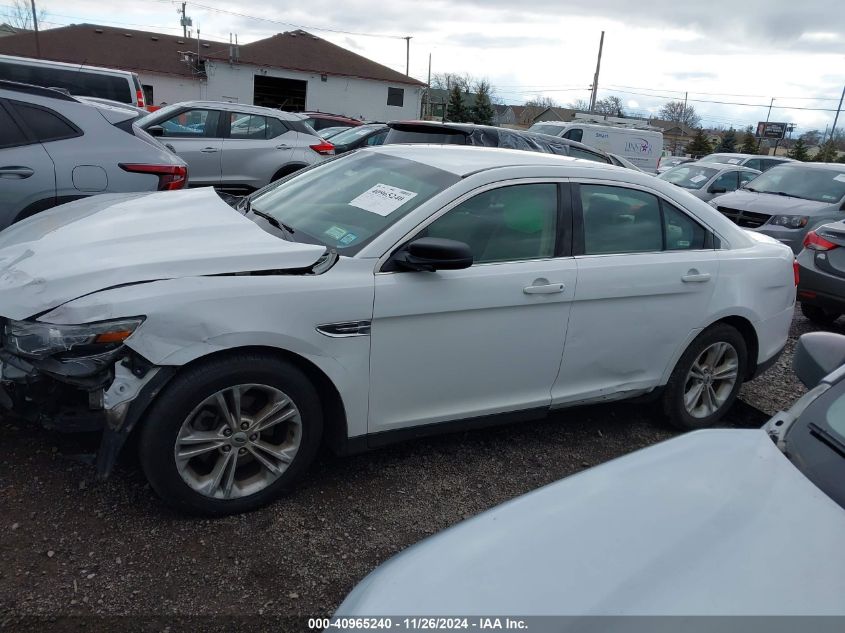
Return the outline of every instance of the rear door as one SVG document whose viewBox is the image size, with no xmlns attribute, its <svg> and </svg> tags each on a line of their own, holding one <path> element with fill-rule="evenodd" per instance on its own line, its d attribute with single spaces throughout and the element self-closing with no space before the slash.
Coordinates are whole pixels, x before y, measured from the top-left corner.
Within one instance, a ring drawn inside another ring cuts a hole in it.
<svg viewBox="0 0 845 633">
<path fill-rule="evenodd" d="M 651 388 L 659 384 L 664 373 L 697 328 L 705 320 L 718 275 L 718 262 L 710 233 L 683 211 L 646 188 L 595 181 L 573 184 L 574 230 L 578 281 L 571 313 L 561 369 L 552 392 L 552 405 L 597 398 L 611 398 L 621 393 Z"/>
<path fill-rule="evenodd" d="M 222 145 L 222 165 L 221 184 L 228 187 L 242 187 L 257 189 L 266 185 L 283 167 L 291 162 L 298 145 L 298 133 L 290 128 L 281 120 L 261 115 L 233 112 L 224 112 L 224 137 Z"/>
<path fill-rule="evenodd" d="M 189 186 L 201 186 L 216 185 L 221 182 L 221 161 L 223 140 L 219 128 L 221 111 L 203 108 L 193 108 L 184 110 L 163 121 L 156 123 L 163 131 L 159 140 L 188 163 Z"/>
<path fill-rule="evenodd" d="M 55 168 L 53 162 L 42 145 L 22 127 L 5 100 L 0 100 L 0 230 L 8 226 L 23 213 L 36 212 L 55 205 L 56 193 Z"/>
</svg>

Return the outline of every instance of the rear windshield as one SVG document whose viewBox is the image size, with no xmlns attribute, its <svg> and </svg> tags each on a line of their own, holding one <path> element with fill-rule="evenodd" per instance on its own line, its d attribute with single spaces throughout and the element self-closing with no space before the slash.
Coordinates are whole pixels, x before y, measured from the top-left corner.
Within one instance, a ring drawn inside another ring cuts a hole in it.
<svg viewBox="0 0 845 633">
<path fill-rule="evenodd" d="M 708 181 L 720 171 L 718 168 L 707 167 L 699 164 L 684 164 L 675 167 L 665 172 L 658 177 L 661 179 L 666 180 L 678 186 L 693 190 L 701 189 L 705 184 Z"/>
<path fill-rule="evenodd" d="M 98 97 L 124 103 L 133 103 L 133 94 L 130 83 L 127 78 L 122 76 L 97 73 L 80 69 L 55 68 L 4 61 L 0 61 L 0 79 L 32 84 L 52 88 L 59 88 L 67 90 L 71 95 Z"/>
<path fill-rule="evenodd" d="M 535 124 L 529 128 L 529 131 L 533 132 L 558 136 L 563 128 L 560 126 L 549 125 Z"/>
<path fill-rule="evenodd" d="M 773 167 L 756 178 L 746 189 L 757 192 L 770 193 L 791 197 L 829 203 L 835 203 L 845 197 L 845 170 L 841 170 L 804 166 L 800 164 L 787 163 Z"/>
<path fill-rule="evenodd" d="M 419 128 L 390 128 L 384 144 L 452 144 L 463 145 L 467 144 L 466 134 L 456 130 L 439 129 L 427 128 L 421 127 Z"/>
<path fill-rule="evenodd" d="M 340 145 L 350 143 L 372 132 L 381 128 L 383 126 L 377 125 L 361 125 L 363 126 L 353 127 L 340 132 L 334 136 L 333 143 Z"/>
</svg>

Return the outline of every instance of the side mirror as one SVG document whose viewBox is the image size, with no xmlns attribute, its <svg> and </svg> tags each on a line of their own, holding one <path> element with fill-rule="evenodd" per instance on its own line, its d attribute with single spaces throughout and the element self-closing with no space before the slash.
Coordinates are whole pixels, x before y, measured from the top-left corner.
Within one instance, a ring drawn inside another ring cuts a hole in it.
<svg viewBox="0 0 845 633">
<path fill-rule="evenodd" d="M 727 192 L 727 189 L 723 187 L 711 187 L 708 191 L 710 192 L 708 193 L 719 194 L 723 194 Z"/>
<path fill-rule="evenodd" d="M 147 128 L 146 132 L 152 136 L 157 137 L 163 137 L 165 132 L 163 127 L 159 125 L 154 125 Z"/>
<path fill-rule="evenodd" d="M 793 360 L 793 369 L 798 378 L 806 387 L 811 389 L 817 385 L 829 374 L 845 363 L 845 336 L 828 332 L 812 332 L 801 336 L 797 344 Z"/>
<path fill-rule="evenodd" d="M 395 253 L 391 259 L 397 268 L 401 269 L 417 271 L 456 270 L 470 267 L 474 261 L 470 247 L 466 243 L 448 239 L 428 237 L 424 237 L 411 242 Z"/>
</svg>

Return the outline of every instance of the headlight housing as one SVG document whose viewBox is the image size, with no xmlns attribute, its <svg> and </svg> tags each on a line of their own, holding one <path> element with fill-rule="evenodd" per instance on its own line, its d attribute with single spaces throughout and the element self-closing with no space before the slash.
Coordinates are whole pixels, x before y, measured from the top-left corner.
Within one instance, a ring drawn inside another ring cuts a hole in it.
<svg viewBox="0 0 845 633">
<path fill-rule="evenodd" d="M 143 322 L 143 317 L 132 318 L 77 325 L 60 325 L 31 321 L 8 321 L 4 327 L 3 346 L 13 353 L 29 358 L 40 359 L 61 353 L 72 352 L 76 356 L 94 355 L 110 351 L 120 346 Z"/>
<path fill-rule="evenodd" d="M 792 229 L 797 229 L 805 227 L 809 221 L 809 216 L 787 215 L 773 215 L 769 221 L 769 224 Z"/>
</svg>

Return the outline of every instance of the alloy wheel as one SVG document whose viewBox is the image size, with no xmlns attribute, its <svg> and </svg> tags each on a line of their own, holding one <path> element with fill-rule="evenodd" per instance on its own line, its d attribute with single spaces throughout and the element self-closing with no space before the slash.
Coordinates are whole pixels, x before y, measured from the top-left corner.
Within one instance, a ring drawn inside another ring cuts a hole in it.
<svg viewBox="0 0 845 633">
<path fill-rule="evenodd" d="M 693 418 L 706 418 L 716 413 L 730 397 L 738 380 L 739 358 L 737 351 L 730 343 L 718 342 L 710 345 L 702 351 L 693 363 L 686 377 L 684 389 L 684 407 Z"/>
</svg>

